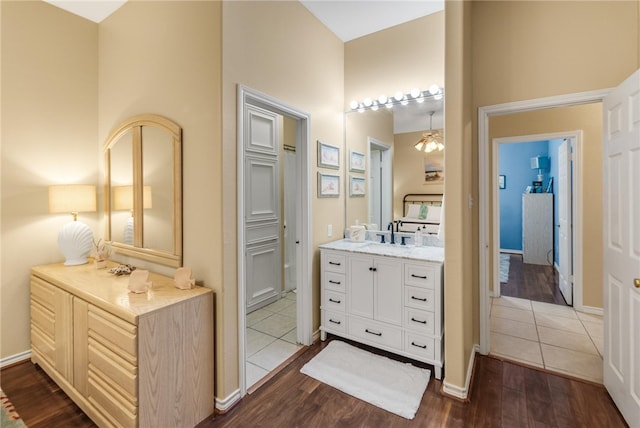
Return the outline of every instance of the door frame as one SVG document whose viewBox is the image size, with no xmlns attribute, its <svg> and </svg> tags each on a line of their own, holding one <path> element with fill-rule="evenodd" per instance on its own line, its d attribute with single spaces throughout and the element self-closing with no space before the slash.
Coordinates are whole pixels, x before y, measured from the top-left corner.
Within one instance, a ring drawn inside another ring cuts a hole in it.
<svg viewBox="0 0 640 428">
<path fill-rule="evenodd" d="M 311 163 L 310 136 L 310 114 L 263 93 L 240 84 L 237 87 L 237 246 L 238 306 L 238 345 L 240 398 L 247 394 L 245 363 L 246 359 L 246 268 L 244 255 L 246 250 L 244 233 L 245 225 L 245 210 L 244 149 L 245 128 L 244 113 L 245 105 L 250 104 L 292 118 L 296 120 L 296 149 L 300 154 L 296 157 L 298 178 L 297 201 L 297 220 L 296 231 L 298 235 L 297 264 L 297 341 L 304 345 L 311 345 L 313 333 L 312 306 L 312 236 L 311 181 L 310 177 Z"/>
<path fill-rule="evenodd" d="M 491 218 L 489 209 L 492 205 L 490 190 L 497 179 L 497 175 L 493 175 L 493 169 L 489 167 L 491 144 L 489 136 L 489 118 L 492 116 L 517 113 L 559 107 L 567 107 L 584 104 L 602 102 L 604 98 L 611 90 L 611 88 L 556 96 L 478 107 L 478 151 L 479 221 L 479 250 L 479 297 L 480 337 L 480 354 L 488 355 L 490 349 L 489 305 L 490 301 L 489 284 L 489 257 L 490 253 L 489 232 Z"/>
<path fill-rule="evenodd" d="M 571 223 L 573 231 L 571 241 L 572 252 L 571 256 L 573 268 L 572 275 L 573 281 L 573 307 L 582 310 L 582 210 L 577 209 L 583 205 L 580 196 L 582 192 L 582 184 L 579 180 L 582 168 L 582 146 L 583 134 L 581 130 L 558 132 L 494 138 L 492 142 L 492 177 L 498 177 L 499 171 L 499 144 L 524 143 L 560 139 L 571 139 L 573 143 L 573 153 L 572 158 L 573 166 L 571 177 L 574 188 L 569 190 L 571 197 Z M 490 297 L 500 297 L 501 293 L 499 278 L 500 236 L 500 193 L 496 192 L 492 202 L 493 246 L 490 250 L 493 255 L 492 271 L 493 275 L 493 291 L 488 291 Z M 493 188 L 498 188 L 495 182 Z"/>
<path fill-rule="evenodd" d="M 373 148 L 377 148 L 380 152 L 381 150 L 383 167 L 381 172 L 380 181 L 384 184 L 389 185 L 381 187 L 381 206 L 385 207 L 385 202 L 389 208 L 386 214 L 390 219 L 393 219 L 393 199 L 392 195 L 393 181 L 393 146 L 382 141 L 368 136 L 368 154 L 367 152 L 368 159 L 372 159 L 371 154 Z M 371 180 L 368 180 L 368 194 L 372 196 L 372 185 Z M 382 216 L 378 225 L 381 231 L 385 226 Z M 370 215 L 366 222 L 371 222 Z"/>
</svg>

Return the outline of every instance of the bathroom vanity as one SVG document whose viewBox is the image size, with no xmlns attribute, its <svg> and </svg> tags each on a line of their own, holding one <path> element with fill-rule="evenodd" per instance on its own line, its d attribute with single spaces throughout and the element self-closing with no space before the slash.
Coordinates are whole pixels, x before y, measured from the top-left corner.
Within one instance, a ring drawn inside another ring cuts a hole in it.
<svg viewBox="0 0 640 428">
<path fill-rule="evenodd" d="M 31 360 L 42 368 L 98 426 L 143 427 L 194 426 L 214 412 L 213 332 L 213 291 L 200 286 L 186 291 L 174 288 L 172 278 L 151 273 L 152 288 L 145 293 L 133 294 L 127 289 L 128 277 L 111 275 L 106 269 L 96 269 L 93 264 L 66 267 L 62 263 L 35 267 L 31 271 Z"/>
<path fill-rule="evenodd" d="M 373 241 L 355 242 L 345 239 L 321 245 L 321 339 L 325 340 L 329 333 L 434 365 L 436 379 L 442 379 L 443 357 L 443 273 L 444 249 L 440 247 L 422 247 L 381 244 Z"/>
</svg>

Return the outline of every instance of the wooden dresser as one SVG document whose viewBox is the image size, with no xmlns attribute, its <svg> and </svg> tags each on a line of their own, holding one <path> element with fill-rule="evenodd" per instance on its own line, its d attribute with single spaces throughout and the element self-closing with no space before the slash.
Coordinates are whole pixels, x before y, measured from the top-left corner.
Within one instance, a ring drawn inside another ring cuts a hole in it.
<svg viewBox="0 0 640 428">
<path fill-rule="evenodd" d="M 132 427 L 193 427 L 214 412 L 213 291 L 200 286 L 190 290 L 180 290 L 174 287 L 172 278 L 151 273 L 152 288 L 145 294 L 130 294 L 127 288 L 129 277 L 110 274 L 106 269 L 97 270 L 93 264 L 74 266 L 51 264 L 32 268 L 30 301 L 31 315 L 31 359 L 47 373 L 97 425 Z"/>
</svg>

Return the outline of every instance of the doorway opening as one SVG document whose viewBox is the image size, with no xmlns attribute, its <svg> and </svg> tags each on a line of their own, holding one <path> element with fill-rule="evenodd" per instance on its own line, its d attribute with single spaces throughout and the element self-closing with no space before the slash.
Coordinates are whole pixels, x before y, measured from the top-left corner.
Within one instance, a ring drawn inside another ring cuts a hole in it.
<svg viewBox="0 0 640 428">
<path fill-rule="evenodd" d="M 255 90 L 238 85 L 238 163 L 237 167 L 238 195 L 238 303 L 239 374 L 240 398 L 258 386 L 303 347 L 312 344 L 311 275 L 311 240 L 309 114 Z"/>
<path fill-rule="evenodd" d="M 392 210 L 393 206 L 392 193 L 392 154 L 391 145 L 371 137 L 368 137 L 369 157 L 370 161 L 369 200 L 369 217 L 367 221 L 370 224 L 376 225 L 381 229 L 392 221 Z"/>
<path fill-rule="evenodd" d="M 495 219 L 494 228 L 498 233 L 498 238 L 494 242 L 497 264 L 492 286 L 494 297 L 507 296 L 554 304 L 573 306 L 573 271 L 575 264 L 573 258 L 573 244 L 581 245 L 581 241 L 573 241 L 573 214 L 579 212 L 573 194 L 575 176 L 580 177 L 580 164 L 573 165 L 572 156 L 580 156 L 581 131 L 567 133 L 519 136 L 495 139 L 493 145 L 497 155 L 497 165 L 498 187 L 495 200 Z"/>
</svg>

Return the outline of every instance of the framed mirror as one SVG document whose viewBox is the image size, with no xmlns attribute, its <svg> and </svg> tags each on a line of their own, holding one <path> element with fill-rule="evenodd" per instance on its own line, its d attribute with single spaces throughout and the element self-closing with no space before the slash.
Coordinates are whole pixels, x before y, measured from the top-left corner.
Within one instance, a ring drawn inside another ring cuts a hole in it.
<svg viewBox="0 0 640 428">
<path fill-rule="evenodd" d="M 160 115 L 146 114 L 127 119 L 112 131 L 104 144 L 105 164 L 105 187 L 106 241 L 113 241 L 113 247 L 118 253 L 173 267 L 182 267 L 182 130 L 176 123 Z"/>
<path fill-rule="evenodd" d="M 357 223 L 364 224 L 370 229 L 385 230 L 389 222 L 403 219 L 411 205 L 424 203 L 431 204 L 441 204 L 444 185 L 442 169 L 445 149 L 431 152 L 418 151 L 416 145 L 424 136 L 438 133 L 443 143 L 443 116 L 444 98 L 426 97 L 423 102 L 395 103 L 391 108 L 367 109 L 355 109 L 345 113 L 345 151 L 350 158 L 345 157 L 345 164 L 350 166 L 352 153 L 363 154 L 364 159 L 360 159 L 361 168 L 348 172 L 349 176 L 359 181 L 363 188 L 362 192 L 348 193 L 351 189 L 347 188 L 345 200 L 345 225 L 348 227 Z M 404 196 L 416 194 L 424 197 L 408 201 Z"/>
</svg>

